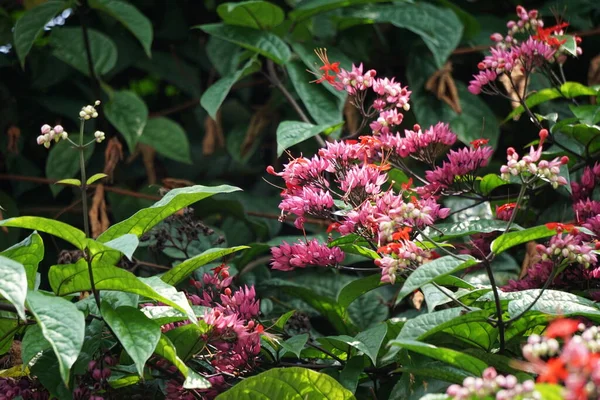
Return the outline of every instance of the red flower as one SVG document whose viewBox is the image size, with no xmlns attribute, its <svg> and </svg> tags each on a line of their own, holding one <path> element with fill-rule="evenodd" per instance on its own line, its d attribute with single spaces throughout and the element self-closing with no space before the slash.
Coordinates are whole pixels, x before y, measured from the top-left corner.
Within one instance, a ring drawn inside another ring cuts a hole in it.
<svg viewBox="0 0 600 400">
<path fill-rule="evenodd" d="M 471 145 L 476 149 L 477 149 L 482 146 L 487 145 L 489 141 L 488 139 L 483 139 L 483 138 L 481 139 L 477 139 L 470 142 Z"/>
<path fill-rule="evenodd" d="M 569 376 L 568 372 L 565 368 L 564 362 L 559 358 L 555 358 L 548 360 L 545 366 L 544 372 L 539 375 L 536 382 L 542 382 L 547 383 L 556 384 L 564 380 Z"/>
<path fill-rule="evenodd" d="M 497 208 L 497 213 L 503 212 L 505 211 L 509 211 L 515 208 L 516 207 L 516 203 L 507 203 L 502 205 Z M 553 228 L 548 228 L 551 229 Z"/>
<path fill-rule="evenodd" d="M 392 239 L 397 241 L 402 240 L 410 240 L 409 234 L 413 230 L 409 227 L 405 227 L 398 231 L 392 234 Z"/>
<path fill-rule="evenodd" d="M 566 224 L 553 222 L 551 223 L 546 223 L 545 226 L 549 229 L 555 230 L 559 233 L 564 231 L 567 232 L 571 232 L 576 233 L 577 231 L 574 225 L 570 224 Z"/>
<path fill-rule="evenodd" d="M 339 62 L 332 63 L 328 60 L 327 51 L 326 49 L 321 48 L 314 51 L 324 65 L 319 68 L 323 73 L 320 78 L 310 83 L 321 83 L 325 81 L 329 82 L 331 84 L 335 83 L 336 76 L 340 71 Z M 313 70 L 308 72 L 310 72 L 314 74 Z"/>
<path fill-rule="evenodd" d="M 406 182 L 401 184 L 401 186 L 402 190 L 406 191 L 410 191 L 413 184 L 413 180 L 412 178 L 408 178 L 410 179 Z"/>
<path fill-rule="evenodd" d="M 580 322 L 576 320 L 572 319 L 557 319 L 552 322 L 545 331 L 544 335 L 549 338 L 554 338 L 558 337 L 567 338 L 571 337 L 574 333 L 578 331 Z"/>
<path fill-rule="evenodd" d="M 332 222 L 328 227 L 326 231 L 328 233 L 330 233 L 335 230 L 336 232 L 340 226 L 340 224 L 336 222 Z"/>
<path fill-rule="evenodd" d="M 570 25 L 568 23 L 564 22 L 557 25 L 550 27 L 546 28 L 538 27 L 537 30 L 537 35 L 533 35 L 533 39 L 541 41 L 546 43 L 551 46 L 555 47 L 559 47 L 566 42 L 566 39 L 560 40 L 555 37 L 551 35 Z"/>
</svg>

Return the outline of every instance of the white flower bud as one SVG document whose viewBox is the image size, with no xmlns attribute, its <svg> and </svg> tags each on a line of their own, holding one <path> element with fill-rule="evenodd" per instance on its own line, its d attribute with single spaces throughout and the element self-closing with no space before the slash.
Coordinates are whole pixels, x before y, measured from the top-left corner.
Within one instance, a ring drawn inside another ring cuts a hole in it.
<svg viewBox="0 0 600 400">
<path fill-rule="evenodd" d="M 86 113 L 86 112 L 82 110 L 81 112 L 80 110 L 79 117 L 81 118 L 85 118 L 87 114 Z"/>
<path fill-rule="evenodd" d="M 48 124 L 44 124 L 41 128 L 41 132 L 42 134 L 46 134 L 50 132 L 51 128 Z"/>
<path fill-rule="evenodd" d="M 68 133 L 65 131 L 63 131 L 61 135 L 61 137 L 64 141 L 65 140 L 68 138 Z"/>
<path fill-rule="evenodd" d="M 41 145 L 45 143 L 45 139 L 44 135 L 41 135 L 37 137 L 37 144 L 40 145 Z"/>
<path fill-rule="evenodd" d="M 95 106 L 99 106 L 101 103 L 101 101 L 100 100 L 96 100 L 94 104 Z"/>
</svg>

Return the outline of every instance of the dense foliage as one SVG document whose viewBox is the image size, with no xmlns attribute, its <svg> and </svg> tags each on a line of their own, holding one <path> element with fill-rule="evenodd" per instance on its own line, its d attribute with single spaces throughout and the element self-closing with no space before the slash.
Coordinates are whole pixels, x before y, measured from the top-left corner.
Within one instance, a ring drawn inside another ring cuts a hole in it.
<svg viewBox="0 0 600 400">
<path fill-rule="evenodd" d="M 600 202 L 596 188 L 600 181 L 600 86 L 597 29 L 600 7 L 590 0 L 525 4 L 449 1 L 250 1 L 225 3 L 105 0 L 0 2 L 0 121 L 2 160 L 0 206 L 0 399 L 259 399 L 597 399 L 600 382 L 600 241 Z"/>
</svg>

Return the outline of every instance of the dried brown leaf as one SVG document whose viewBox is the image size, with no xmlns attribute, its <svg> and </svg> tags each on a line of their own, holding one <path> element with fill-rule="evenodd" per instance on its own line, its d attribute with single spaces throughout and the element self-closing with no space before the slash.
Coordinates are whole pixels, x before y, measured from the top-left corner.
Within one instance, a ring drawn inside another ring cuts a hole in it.
<svg viewBox="0 0 600 400">
<path fill-rule="evenodd" d="M 505 74 L 500 75 L 499 80 L 503 85 L 508 95 L 511 99 L 511 105 L 513 109 L 514 109 L 520 106 L 520 99 L 525 98 L 526 93 L 527 89 L 526 86 L 527 80 L 522 70 L 520 63 L 517 62 L 515 66 L 511 71 L 510 78 Z M 520 114 L 513 116 L 513 118 L 516 122 L 520 117 Z"/>
<path fill-rule="evenodd" d="M 524 278 L 527 274 L 529 269 L 535 262 L 538 255 L 536 248 L 537 244 L 535 241 L 531 241 L 526 244 L 526 253 L 523 261 L 519 278 L 520 279 Z"/>
<path fill-rule="evenodd" d="M 2 226 L 0 229 L 1 229 L 3 233 L 8 234 L 8 228 L 6 226 Z M 0 221 L 4 219 L 3 216 L 1 209 L 0 212 Z"/>
<path fill-rule="evenodd" d="M 89 217 L 91 232 L 93 238 L 97 238 L 102 233 L 111 225 L 108 216 L 106 206 L 104 185 L 99 183 L 96 187 L 91 206 L 88 213 Z"/>
<path fill-rule="evenodd" d="M 416 310 L 420 310 L 424 301 L 424 297 L 423 293 L 419 290 L 415 292 L 414 292 L 411 297 L 411 302 L 413 306 Z"/>
<path fill-rule="evenodd" d="M 12 125 L 8 128 L 7 132 L 8 140 L 7 147 L 7 151 L 14 154 L 18 154 L 19 153 L 18 148 L 18 140 L 19 140 L 21 133 L 21 129 L 14 125 Z"/>
<path fill-rule="evenodd" d="M 351 136 L 355 134 L 360 128 L 361 122 L 361 117 L 358 109 L 352 102 L 349 96 L 344 105 L 343 113 L 347 129 Z"/>
<path fill-rule="evenodd" d="M 458 114 L 462 113 L 462 109 L 456 86 L 452 74 L 453 69 L 451 62 L 448 61 L 442 68 L 434 73 L 426 82 L 425 89 L 435 94 L 438 99 L 441 100 L 450 106 L 454 112 Z"/>
<path fill-rule="evenodd" d="M 223 133 L 221 121 L 221 114 L 220 109 L 217 113 L 217 119 L 215 120 L 208 116 L 206 117 L 204 122 L 205 132 L 202 145 L 203 155 L 210 155 L 214 153 L 217 149 L 223 147 L 225 144 L 225 139 Z"/>
<path fill-rule="evenodd" d="M 243 158 L 252 147 L 254 143 L 260 135 L 272 120 L 272 111 L 269 102 L 259 108 L 252 116 L 243 142 L 240 150 L 240 154 Z"/>
<path fill-rule="evenodd" d="M 157 179 L 154 163 L 156 152 L 154 148 L 148 145 L 142 143 L 138 143 L 137 147 L 138 147 L 142 156 L 143 162 L 146 172 L 149 184 L 152 185 L 156 183 Z"/>
<path fill-rule="evenodd" d="M 108 181 L 112 183 L 113 179 L 114 171 L 119 161 L 123 160 L 124 155 L 123 152 L 123 147 L 117 137 L 113 137 L 108 141 L 107 145 L 104 156 L 105 156 L 105 160 L 104 173 L 108 175 Z"/>
<path fill-rule="evenodd" d="M 187 180 L 183 179 L 171 178 L 163 178 L 162 183 L 164 188 L 169 190 L 177 188 L 187 187 L 195 185 L 194 182 Z"/>
</svg>

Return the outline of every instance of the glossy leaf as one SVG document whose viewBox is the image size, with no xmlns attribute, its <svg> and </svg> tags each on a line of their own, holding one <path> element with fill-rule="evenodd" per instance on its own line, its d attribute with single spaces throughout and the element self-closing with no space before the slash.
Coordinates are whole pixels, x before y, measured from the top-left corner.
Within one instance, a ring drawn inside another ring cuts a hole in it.
<svg viewBox="0 0 600 400">
<path fill-rule="evenodd" d="M 362 295 L 381 286 L 381 274 L 375 274 L 367 277 L 354 280 L 343 287 L 337 294 L 337 303 L 344 308 L 346 308 L 355 300 Z"/>
<path fill-rule="evenodd" d="M 239 246 L 235 247 L 222 249 L 220 248 L 212 248 L 175 266 L 160 277 L 163 281 L 171 285 L 177 285 L 190 275 L 197 269 L 200 267 L 225 256 L 251 247 L 248 246 Z"/>
<path fill-rule="evenodd" d="M 505 292 L 503 297 L 512 299 L 508 306 L 508 311 L 511 317 L 521 314 L 526 309 L 542 312 L 546 314 L 561 316 L 581 315 L 597 319 L 600 318 L 600 310 L 594 302 L 571 293 L 555 290 L 546 290 L 530 309 L 529 307 L 539 295 L 541 289 L 532 289 L 519 292 L 520 296 L 516 298 L 512 296 L 507 297 Z"/>
<path fill-rule="evenodd" d="M 1 252 L 0 255 L 22 264 L 25 269 L 29 289 L 34 289 L 37 271 L 39 263 L 43 260 L 44 254 L 44 245 L 40 235 L 33 233 L 22 241 L 7 249 Z"/>
<path fill-rule="evenodd" d="M 138 95 L 131 91 L 116 91 L 104 108 L 106 117 L 110 122 L 124 138 L 127 143 L 129 150 L 133 153 L 136 145 L 143 133 L 148 119 L 148 110 L 146 104 Z"/>
<path fill-rule="evenodd" d="M 93 175 L 86 180 L 86 185 L 90 185 L 101 179 L 102 179 L 108 176 L 107 174 L 102 173 L 98 173 Z"/>
<path fill-rule="evenodd" d="M 488 195 L 496 188 L 510 183 L 505 181 L 495 174 L 486 174 L 480 182 L 480 186 L 481 194 Z"/>
<path fill-rule="evenodd" d="M 354 395 L 342 386 L 334 379 L 328 375 L 303 368 L 292 367 L 290 368 L 275 368 L 245 379 L 228 390 L 217 396 L 216 400 L 231 400 L 246 399 L 250 400 L 267 399 L 310 400 L 355 400 Z"/>
<path fill-rule="evenodd" d="M 405 297 L 420 287 L 437 279 L 477 264 L 477 260 L 470 256 L 457 256 L 456 258 L 451 256 L 445 256 L 424 264 L 419 267 L 409 275 L 397 297 L 396 305 Z"/>
<path fill-rule="evenodd" d="M 15 308 L 21 319 L 26 320 L 25 309 L 25 299 L 27 295 L 28 285 L 27 277 L 25 269 L 22 264 L 18 262 L 0 255 L 0 296 L 9 301 Z"/>
<path fill-rule="evenodd" d="M 125 234 L 130 233 L 139 237 L 150 230 L 161 221 L 175 212 L 203 199 L 219 193 L 227 193 L 242 190 L 236 187 L 225 185 L 211 187 L 207 186 L 196 185 L 188 187 L 175 189 L 170 191 L 160 200 L 150 207 L 140 210 L 131 217 L 123 221 L 112 226 L 98 237 L 99 242 L 107 242 Z"/>
<path fill-rule="evenodd" d="M 13 34 L 13 40 L 16 52 L 22 67 L 25 65 L 25 59 L 32 47 L 35 41 L 42 33 L 46 24 L 60 12 L 67 7 L 68 3 L 64 1 L 55 1 L 51 0 L 40 4 L 25 13 L 15 24 Z"/>
<path fill-rule="evenodd" d="M 104 12 L 116 19 L 135 36 L 141 44 L 147 56 L 151 57 L 151 50 L 153 35 L 152 24 L 148 18 L 135 7 L 127 2 L 116 0 L 89 0 L 90 7 Z"/>
<path fill-rule="evenodd" d="M 321 342 L 331 342 L 329 341 L 339 342 L 351 346 L 364 353 L 371 361 L 375 366 L 377 362 L 377 356 L 387 331 L 387 325 L 383 323 L 360 333 L 354 337 L 345 335 L 333 336 L 329 336 L 316 339 Z"/>
<path fill-rule="evenodd" d="M 78 179 L 68 178 L 70 179 L 63 179 L 56 182 L 54 184 L 69 185 L 78 187 L 81 186 L 81 181 Z"/>
<path fill-rule="evenodd" d="M 281 156 L 285 150 L 295 145 L 315 136 L 331 127 L 327 125 L 315 125 L 304 122 L 296 121 L 282 121 L 277 128 L 277 155 Z"/>
<path fill-rule="evenodd" d="M 86 237 L 84 232 L 63 222 L 58 221 L 41 217 L 17 217 L 5 220 L 0 220 L 0 226 L 20 228 L 35 230 L 47 233 L 62 239 L 72 244 L 82 251 L 85 247 Z"/>
<path fill-rule="evenodd" d="M 542 225 L 515 232 L 509 232 L 500 236 L 493 241 L 491 245 L 491 249 L 494 253 L 499 254 L 513 247 L 521 244 L 555 235 L 557 230 L 547 228 L 545 225 Z"/>
<path fill-rule="evenodd" d="M 284 41 L 274 34 L 269 32 L 257 30 L 245 27 L 235 26 L 220 24 L 207 24 L 195 26 L 208 34 L 233 43 L 263 56 L 269 58 L 279 64 L 283 64 L 287 62 L 292 55 L 288 46 Z"/>
<path fill-rule="evenodd" d="M 487 219 L 479 219 L 475 220 L 465 220 L 458 222 L 452 222 L 436 224 L 434 229 L 430 230 L 430 237 L 437 241 L 444 241 L 472 235 L 480 233 L 488 233 L 498 231 L 504 231 L 508 225 L 506 221 Z M 517 225 L 512 223 L 511 228 L 513 230 L 520 230 L 524 229 Z"/>
<path fill-rule="evenodd" d="M 155 354 L 161 356 L 175 366 L 184 376 L 186 378 L 182 386 L 187 389 L 206 389 L 211 386 L 209 381 L 192 370 L 178 357 L 175 347 L 169 339 L 163 334 L 160 338 L 155 350 Z"/>
<path fill-rule="evenodd" d="M 71 367 L 77 359 L 83 345 L 85 328 L 85 319 L 83 314 L 74 304 L 67 300 L 40 292 L 36 291 L 29 291 L 27 295 L 27 307 L 34 316 L 42 331 L 43 335 L 50 344 L 59 362 L 59 369 L 60 375 L 65 385 L 69 385 L 69 372 Z"/>
<path fill-rule="evenodd" d="M 217 12 L 221 18 L 226 24 L 231 25 L 243 26 L 263 30 L 272 28 L 284 21 L 284 12 L 280 7 L 267 1 L 243 1 L 241 2 L 231 2 L 222 4 L 217 7 Z"/>
<path fill-rule="evenodd" d="M 101 309 L 102 316 L 125 350 L 129 355 L 135 364 L 139 375 L 143 378 L 143 371 L 146 362 L 154 352 L 155 349 L 161 336 L 161 330 L 159 325 L 145 316 L 139 309 L 127 306 L 124 306 L 114 309 L 108 304 L 103 301 Z"/>
<path fill-rule="evenodd" d="M 82 29 L 78 27 L 55 27 L 50 36 L 49 42 L 53 49 L 52 54 L 59 59 L 73 67 L 87 76 L 91 75 L 86 54 L 86 47 L 83 35 Z M 91 53 L 95 74 L 102 76 L 105 75 L 113 69 L 116 64 L 118 56 L 117 47 L 110 37 L 100 32 L 93 29 L 88 29 L 88 33 Z"/>
<path fill-rule="evenodd" d="M 201 337 L 208 331 L 209 327 L 205 324 L 201 327 L 195 324 L 187 324 L 168 331 L 165 334 L 172 342 L 176 349 L 178 357 L 179 357 L 185 362 L 192 358 L 197 353 L 205 347 L 206 343 Z"/>
<path fill-rule="evenodd" d="M 596 125 L 591 125 L 583 123 L 578 124 L 572 124 L 560 125 L 559 131 L 569 137 L 573 138 L 583 145 L 589 154 L 595 153 L 600 147 L 600 140 L 598 140 L 600 136 L 600 126 Z"/>
<path fill-rule="evenodd" d="M 32 359 L 42 352 L 51 348 L 51 344 L 45 338 L 40 326 L 36 324 L 28 327 L 21 343 L 21 357 L 23 365 L 28 365 Z"/>
<path fill-rule="evenodd" d="M 300 358 L 300 354 L 309 339 L 309 335 L 306 333 L 298 335 L 295 335 L 288 339 L 280 343 L 281 344 L 280 357 L 285 355 L 287 351 L 294 354 L 298 358 Z"/>
<path fill-rule="evenodd" d="M 173 160 L 188 164 L 192 164 L 190 153 L 190 145 L 186 134 L 181 125 L 170 119 L 163 117 L 153 118 L 148 120 L 139 139 L 140 142 L 148 145 L 155 149 L 157 153 Z"/>
</svg>

